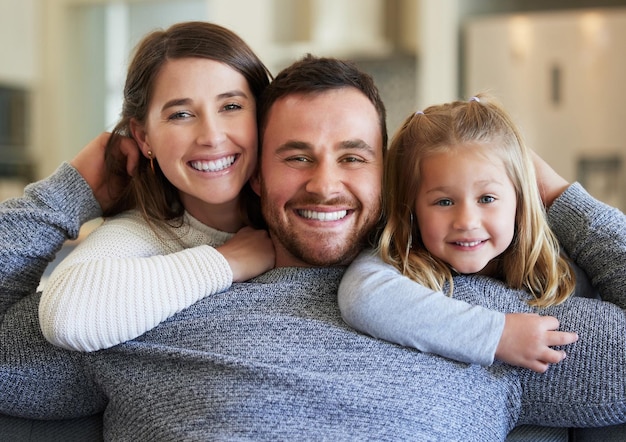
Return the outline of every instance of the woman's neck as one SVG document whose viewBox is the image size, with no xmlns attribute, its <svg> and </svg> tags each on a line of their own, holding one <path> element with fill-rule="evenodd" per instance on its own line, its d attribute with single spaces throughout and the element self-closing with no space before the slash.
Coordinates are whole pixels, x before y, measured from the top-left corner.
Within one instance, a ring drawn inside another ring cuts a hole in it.
<svg viewBox="0 0 626 442">
<path fill-rule="evenodd" d="M 231 233 L 235 233 L 245 225 L 242 219 L 238 200 L 220 204 L 209 204 L 205 203 L 197 204 L 186 204 L 185 209 L 188 213 L 199 221 L 208 226 L 218 230 Z"/>
</svg>

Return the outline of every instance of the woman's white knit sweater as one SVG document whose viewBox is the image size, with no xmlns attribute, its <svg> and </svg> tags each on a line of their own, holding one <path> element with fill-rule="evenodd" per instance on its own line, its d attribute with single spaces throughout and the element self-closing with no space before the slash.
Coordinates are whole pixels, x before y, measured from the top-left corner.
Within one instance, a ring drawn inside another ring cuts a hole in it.
<svg viewBox="0 0 626 442">
<path fill-rule="evenodd" d="M 45 285 L 40 304 L 40 322 L 44 336 L 55 345 L 72 350 L 91 351 L 107 348 L 139 336 L 174 314 L 203 298 L 228 289 L 232 282 L 232 272 L 225 258 L 215 249 L 231 238 L 232 234 L 210 228 L 186 213 L 180 227 L 161 226 L 153 228 L 146 223 L 139 211 L 133 210 L 108 219 L 85 239 L 56 268 Z"/>
</svg>

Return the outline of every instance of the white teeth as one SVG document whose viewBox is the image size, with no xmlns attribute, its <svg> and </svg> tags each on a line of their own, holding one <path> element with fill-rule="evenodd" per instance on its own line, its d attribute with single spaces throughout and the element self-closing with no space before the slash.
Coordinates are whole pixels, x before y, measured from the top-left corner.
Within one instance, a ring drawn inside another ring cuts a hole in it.
<svg viewBox="0 0 626 442">
<path fill-rule="evenodd" d="M 471 242 L 456 242 L 456 244 L 465 247 L 472 247 L 477 245 L 481 243 L 481 241 L 475 241 Z"/>
<path fill-rule="evenodd" d="M 190 162 L 191 167 L 197 170 L 202 171 L 216 172 L 224 169 L 232 165 L 236 159 L 236 155 L 232 155 L 217 160 L 207 161 L 194 161 Z"/>
<path fill-rule="evenodd" d="M 320 212 L 309 210 L 299 210 L 298 213 L 303 217 L 308 219 L 312 219 L 322 221 L 335 221 L 344 218 L 347 214 L 347 210 L 343 210 L 332 212 Z"/>
</svg>

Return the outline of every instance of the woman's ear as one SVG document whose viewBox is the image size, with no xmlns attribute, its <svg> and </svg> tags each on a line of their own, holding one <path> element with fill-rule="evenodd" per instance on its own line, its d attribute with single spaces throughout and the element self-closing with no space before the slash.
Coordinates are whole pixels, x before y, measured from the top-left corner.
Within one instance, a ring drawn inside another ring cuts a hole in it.
<svg viewBox="0 0 626 442">
<path fill-rule="evenodd" d="M 130 123 L 130 127 L 131 133 L 143 154 L 145 156 L 149 158 L 151 156 L 147 153 L 151 150 L 147 137 L 147 134 L 145 130 L 143 125 L 139 123 L 135 118 L 131 118 Z"/>
<path fill-rule="evenodd" d="M 261 179 L 259 169 L 257 168 L 250 178 L 249 181 L 251 187 L 254 192 L 260 197 L 261 195 Z"/>
</svg>

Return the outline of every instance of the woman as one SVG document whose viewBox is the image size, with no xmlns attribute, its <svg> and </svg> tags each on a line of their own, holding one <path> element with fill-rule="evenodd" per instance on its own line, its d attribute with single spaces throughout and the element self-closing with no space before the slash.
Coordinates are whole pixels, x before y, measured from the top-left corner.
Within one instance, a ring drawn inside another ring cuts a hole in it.
<svg viewBox="0 0 626 442">
<path fill-rule="evenodd" d="M 147 35 L 138 46 L 128 70 L 121 119 L 115 127 L 106 147 L 108 181 L 115 182 L 126 173 L 126 165 L 118 162 L 116 153 L 127 135 L 134 139 L 142 153 L 132 178 L 119 194 L 113 195 L 114 203 L 104 213 L 106 220 L 58 266 L 47 281 L 40 305 L 40 322 L 45 337 L 54 344 L 70 349 L 88 351 L 106 348 L 138 336 L 199 299 L 225 290 L 234 282 L 246 280 L 274 267 L 274 250 L 265 230 L 253 230 L 263 226 L 258 199 L 247 183 L 257 164 L 256 103 L 271 78 L 268 70 L 243 40 L 225 28 L 207 22 L 186 22 Z"/>
</svg>

